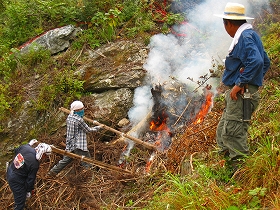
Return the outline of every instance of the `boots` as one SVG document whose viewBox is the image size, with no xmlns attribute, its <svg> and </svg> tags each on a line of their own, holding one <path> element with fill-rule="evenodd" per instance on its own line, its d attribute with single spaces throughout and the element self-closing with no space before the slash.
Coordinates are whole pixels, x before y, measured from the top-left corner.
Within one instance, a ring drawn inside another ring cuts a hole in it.
<svg viewBox="0 0 280 210">
<path fill-rule="evenodd" d="M 243 156 L 237 156 L 235 157 L 230 159 L 229 161 L 229 165 L 232 171 L 233 176 L 237 170 L 241 168 L 245 161 Z"/>
</svg>

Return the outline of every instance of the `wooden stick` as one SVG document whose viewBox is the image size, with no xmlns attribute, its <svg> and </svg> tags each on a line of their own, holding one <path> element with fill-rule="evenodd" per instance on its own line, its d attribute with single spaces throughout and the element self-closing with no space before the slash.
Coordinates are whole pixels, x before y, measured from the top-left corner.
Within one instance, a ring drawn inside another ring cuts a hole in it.
<svg viewBox="0 0 280 210">
<path fill-rule="evenodd" d="M 110 127 L 100 123 L 94 120 L 92 120 L 86 117 L 83 117 L 83 119 L 94 124 L 102 127 L 107 130 L 111 131 L 120 135 L 124 137 L 128 138 L 137 143 L 149 149 L 151 149 L 156 150 L 156 146 L 153 145 L 149 143 L 143 141 L 139 139 L 121 132 Z M 66 113 L 70 114 L 70 110 L 69 110 L 65 108 L 62 107 L 58 109 Z"/>
<path fill-rule="evenodd" d="M 193 156 L 199 152 L 193 152 L 195 153 L 191 154 L 190 159 L 190 164 L 192 172 L 194 171 L 193 164 L 192 165 L 193 160 Z"/>
<path fill-rule="evenodd" d="M 175 126 L 179 121 L 189 106 L 191 101 L 193 100 L 191 99 L 188 103 L 187 105 L 177 120 L 174 124 L 173 126 Z"/>
<path fill-rule="evenodd" d="M 134 132 L 137 131 L 141 130 L 144 125 L 145 121 L 146 123 L 147 121 L 151 116 L 151 110 L 140 122 L 129 131 L 125 134 L 129 135 Z M 113 142 L 112 144 L 115 144 L 117 142 L 126 140 L 125 139 L 125 137 L 121 136 L 123 137 L 121 137 Z"/>
<path fill-rule="evenodd" d="M 52 153 L 53 152 L 67 156 L 71 158 L 78 159 L 84 162 L 85 162 L 98 166 L 102 168 L 111 170 L 121 172 L 119 173 L 132 174 L 132 172 L 125 170 L 119 167 L 107 164 L 100 161 L 94 160 L 87 157 L 81 156 L 70 152 L 64 151 L 66 150 L 59 149 L 52 145 L 50 145 L 52 149 Z"/>
</svg>

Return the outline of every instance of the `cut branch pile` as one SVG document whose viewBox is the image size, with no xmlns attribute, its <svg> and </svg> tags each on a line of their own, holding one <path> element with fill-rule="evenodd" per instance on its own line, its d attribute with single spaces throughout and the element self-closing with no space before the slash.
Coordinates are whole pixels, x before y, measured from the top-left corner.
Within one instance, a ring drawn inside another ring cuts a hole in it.
<svg viewBox="0 0 280 210">
<path fill-rule="evenodd" d="M 194 155 L 198 153 L 208 155 L 209 150 L 213 150 L 216 144 L 216 130 L 220 117 L 220 113 L 214 112 L 210 112 L 201 124 L 192 124 L 184 128 L 184 133 L 180 135 L 177 134 L 173 139 L 171 146 L 168 151 L 168 159 L 166 163 L 167 170 L 176 173 L 191 173 L 193 168 L 192 169 L 192 159 Z M 183 168 L 182 167 L 185 160 L 189 160 L 188 166 L 191 166 L 188 171 L 182 172 Z"/>
<path fill-rule="evenodd" d="M 117 173 L 112 170 L 108 170 L 97 166 L 92 170 L 87 170 L 79 165 L 80 161 L 76 160 L 65 169 L 55 178 L 48 177 L 47 173 L 52 166 L 59 161 L 62 157 L 58 155 L 51 155 L 50 159 L 46 159 L 41 165 L 37 175 L 37 179 L 35 189 L 35 194 L 26 202 L 30 210 L 47 209 L 102 209 L 103 206 L 109 209 L 126 208 L 127 203 L 131 200 L 135 201 L 132 207 L 139 208 L 146 206 L 148 199 L 153 193 L 157 186 L 150 186 L 151 177 L 155 183 L 160 184 L 157 180 L 161 179 L 160 174 L 169 171 L 176 173 L 182 173 L 182 162 L 189 159 L 191 167 L 191 160 L 196 157 L 197 153 L 205 153 L 215 145 L 215 132 L 219 117 L 219 113 L 211 112 L 201 124 L 185 128 L 180 135 L 178 130 L 167 153 L 156 153 L 155 158 L 150 162 L 149 171 L 145 170 L 152 152 L 140 145 L 136 145 L 127 162 L 124 169 L 136 172 L 132 175 Z M 120 148 L 126 144 L 121 141 L 114 143 L 105 145 L 101 142 L 95 142 L 95 154 L 91 155 L 97 157 L 101 156 L 103 161 L 113 165 L 117 165 L 117 161 L 121 153 Z M 1 177 L 1 190 L 0 204 L 3 209 L 11 209 L 13 205 L 13 199 L 12 194 L 3 174 Z M 91 152 L 94 148 L 89 148 Z"/>
<path fill-rule="evenodd" d="M 73 164 L 69 164 L 57 177 L 49 177 L 47 174 L 53 164 L 58 162 L 62 157 L 54 153 L 50 157 L 40 164 L 40 168 L 37 174 L 35 193 L 27 202 L 28 209 L 32 210 L 45 209 L 101 209 L 102 205 L 108 207 L 113 206 L 112 209 L 117 209 L 117 206 L 124 206 L 128 198 L 135 200 L 139 199 L 138 195 L 132 194 L 133 195 L 122 194 L 122 190 L 131 183 L 136 184 L 140 179 L 144 179 L 136 174 L 131 175 L 110 170 L 96 166 L 92 169 L 86 169 L 80 166 L 80 160 L 74 160 Z M 0 204 L 3 209 L 13 209 L 13 198 L 12 193 L 3 174 L 1 177 L 1 191 Z M 137 157 L 128 165 L 129 169 L 138 167 L 138 174 L 141 166 L 141 174 L 142 176 L 145 166 L 145 162 Z M 103 158 L 114 163 L 115 161 L 112 157 L 117 155 L 111 153 L 113 148 L 104 148 Z M 125 170 L 120 168 L 120 171 Z"/>
<path fill-rule="evenodd" d="M 216 127 L 220 117 L 220 113 L 211 111 L 204 119 L 201 123 L 197 124 L 190 123 L 184 126 L 176 126 L 173 131 L 172 143 L 167 151 L 160 153 L 147 147 L 141 142 L 135 145 L 124 165 L 118 167 L 118 161 L 122 152 L 121 148 L 126 147 L 126 141 L 117 140 L 110 144 L 99 141 L 96 137 L 97 134 L 89 134 L 89 150 L 93 159 L 97 161 L 96 163 L 103 162 L 105 166 L 94 164 L 94 168 L 89 170 L 80 166 L 81 159 L 76 159 L 70 164 L 55 178 L 47 176 L 48 170 L 61 159 L 63 154 L 52 154 L 49 159 L 44 160 L 41 164 L 37 176 L 35 190 L 35 194 L 27 201 L 28 209 L 32 210 L 45 209 L 119 209 L 127 209 L 129 203 L 131 209 L 145 207 L 149 199 L 161 183 L 162 175 L 168 171 L 181 174 L 188 173 L 192 173 L 196 169 L 192 162 L 198 155 L 205 154 L 216 145 L 215 139 Z M 1 176 L 0 195 L 0 204 L 3 209 L 11 209 L 13 205 L 13 196 L 3 173 Z M 40 138 L 40 141 L 55 145 L 60 145 L 60 143 L 65 141 L 64 133 L 66 129 L 62 128 L 56 135 Z M 189 170 L 186 172 L 183 164 L 188 162 Z M 119 171 L 132 171 L 133 174 L 119 173 Z M 113 170 L 107 170 L 109 164 Z M 176 119 L 180 118 L 182 123 L 182 119 L 179 115 Z M 64 144 L 62 149 L 66 149 Z M 135 201 L 131 205 L 130 201 Z M 115 168 L 121 167 L 119 170 Z"/>
</svg>

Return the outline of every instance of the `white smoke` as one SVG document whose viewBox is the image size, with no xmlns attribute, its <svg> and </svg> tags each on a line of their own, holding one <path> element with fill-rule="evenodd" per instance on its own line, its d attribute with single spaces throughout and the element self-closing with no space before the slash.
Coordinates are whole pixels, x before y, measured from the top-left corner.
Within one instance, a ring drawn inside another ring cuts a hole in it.
<svg viewBox="0 0 280 210">
<path fill-rule="evenodd" d="M 173 26 L 173 29 L 180 34 L 185 34 L 185 37 L 178 37 L 175 33 L 165 34 L 157 34 L 152 37 L 150 43 L 150 51 L 146 62 L 143 67 L 147 70 L 147 86 L 136 88 L 134 96 L 134 105 L 128 113 L 130 121 L 134 124 L 138 123 L 151 109 L 152 103 L 152 97 L 150 92 L 150 88 L 157 84 L 169 83 L 174 78 L 179 81 L 190 86 L 193 90 L 198 86 L 193 81 L 198 81 L 200 77 L 207 74 L 210 75 L 209 70 L 212 68 L 213 60 L 221 63 L 227 54 L 232 39 L 225 31 L 222 18 L 214 16 L 214 14 L 223 14 L 225 6 L 228 1 L 224 0 L 207 0 L 198 5 L 189 12 L 186 17 L 187 23 Z M 269 0 L 237 0 L 233 2 L 244 4 L 246 11 L 246 16 L 255 17 L 254 15 L 258 15 L 262 8 L 268 8 Z M 215 90 L 218 82 L 217 79 L 210 79 L 207 83 L 211 85 L 213 90 Z M 252 12 L 251 7 L 253 3 L 254 11 Z M 257 12 L 255 8 L 261 8 Z M 193 79 L 192 82 L 189 78 Z"/>
<path fill-rule="evenodd" d="M 151 109 L 153 105 L 153 101 L 151 100 L 152 96 L 151 94 L 150 87 L 148 86 L 143 86 L 135 89 L 133 104 L 134 102 L 134 107 L 131 108 L 128 113 L 129 118 L 131 122 L 135 125 L 134 123 L 138 123 L 139 122 L 148 114 Z M 135 138 L 136 137 L 138 136 L 134 134 Z"/>
</svg>

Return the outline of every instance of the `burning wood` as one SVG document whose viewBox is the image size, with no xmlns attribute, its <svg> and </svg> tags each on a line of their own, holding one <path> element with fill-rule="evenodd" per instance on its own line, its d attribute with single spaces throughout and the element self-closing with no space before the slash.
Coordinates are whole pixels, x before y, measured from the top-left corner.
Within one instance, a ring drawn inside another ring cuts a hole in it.
<svg viewBox="0 0 280 210">
<path fill-rule="evenodd" d="M 187 91 L 187 88 L 182 85 L 176 83 L 176 87 L 166 84 L 166 88 L 159 84 L 151 88 L 152 97 L 154 104 L 151 112 L 134 127 L 128 133 L 143 133 L 142 136 L 143 141 L 149 143 L 158 149 L 156 150 L 164 153 L 167 152 L 172 142 L 173 131 L 179 123 L 187 123 L 195 125 L 203 121 L 204 118 L 211 108 L 212 102 L 212 94 L 208 85 L 204 88 L 204 92 L 202 95 L 198 95 L 197 91 Z M 122 153 L 119 160 L 119 164 L 123 165 L 129 157 L 130 152 L 134 145 L 127 141 L 127 144 Z M 146 172 L 149 171 L 155 156 L 153 152 L 151 156 L 148 160 L 146 166 Z M 178 111 L 175 109 L 183 110 L 178 119 L 174 117 Z M 139 132 L 139 130 L 144 128 L 148 129 L 144 132 Z M 181 103 L 186 104 L 186 105 L 183 109 Z M 148 127 L 144 126 L 145 122 L 149 125 Z M 187 122 L 184 122 L 183 119 L 187 119 Z M 176 104 L 179 99 L 178 105 Z"/>
<path fill-rule="evenodd" d="M 150 125 L 149 129 L 146 133 L 143 138 L 144 140 L 153 144 L 158 148 L 158 151 L 167 152 L 172 142 L 173 133 L 170 129 L 175 130 L 178 123 L 183 123 L 182 119 L 187 119 L 186 123 L 190 125 L 194 125 L 198 124 L 202 122 L 209 111 L 212 105 L 212 100 L 213 94 L 210 90 L 211 86 L 207 85 L 203 90 L 204 90 L 203 94 L 198 95 L 197 88 L 193 91 L 181 91 L 185 89 L 180 84 L 178 89 L 169 87 L 165 89 L 161 85 L 157 85 L 151 89 L 152 94 L 154 102 L 152 115 L 150 121 Z M 178 110 L 183 110 L 177 120 L 174 117 L 174 113 L 173 108 L 178 99 L 186 105 L 183 109 L 180 104 L 174 107 L 180 109 Z M 150 170 L 154 157 L 154 152 L 150 158 L 147 162 L 146 167 L 146 173 Z M 204 83 L 199 84 L 201 88 Z M 176 91 L 176 97 L 173 92 Z M 186 97 L 182 97 L 183 94 Z"/>
<path fill-rule="evenodd" d="M 186 85 L 185 86 L 177 81 L 176 85 L 164 83 L 165 87 L 160 84 L 155 85 L 151 90 L 153 102 L 152 111 L 134 127 L 128 133 L 141 133 L 143 141 L 153 145 L 159 151 L 163 153 L 167 152 L 172 142 L 173 133 L 175 129 L 183 124 L 195 125 L 202 122 L 209 111 L 211 107 L 213 94 L 210 90 L 211 86 L 207 85 L 203 88 L 204 92 L 200 95 L 198 93 L 196 87 L 195 91 L 189 91 Z M 130 152 L 134 145 L 127 141 L 127 144 L 122 153 L 119 160 L 119 164 L 123 165 L 129 157 Z M 149 171 L 155 156 L 153 152 L 151 156 L 147 161 L 146 168 L 146 172 Z M 199 83 L 199 87 L 202 87 L 209 78 L 205 74 L 203 83 Z M 139 130 L 144 128 L 148 129 L 144 132 L 139 132 Z M 147 123 L 150 126 L 142 126 Z M 176 114 L 181 111 L 180 115 Z M 177 115 L 177 119 L 173 117 Z M 183 103 L 185 107 L 182 106 Z"/>
<path fill-rule="evenodd" d="M 153 87 L 151 90 L 153 96 L 154 102 L 153 111 L 153 115 L 152 115 L 149 128 L 150 128 L 150 132 L 154 132 L 155 133 L 154 137 L 154 144 L 157 146 L 158 150 L 163 151 L 168 148 L 169 145 L 171 141 L 172 133 L 169 127 L 167 122 L 169 118 L 168 109 L 167 110 L 168 107 L 163 103 L 162 102 L 162 93 L 163 89 L 161 85 L 156 85 L 154 89 Z"/>
</svg>

